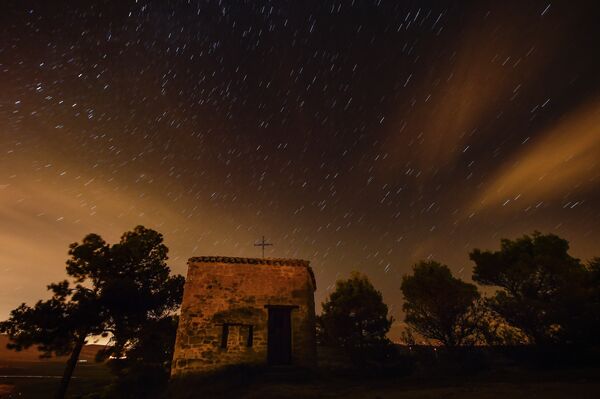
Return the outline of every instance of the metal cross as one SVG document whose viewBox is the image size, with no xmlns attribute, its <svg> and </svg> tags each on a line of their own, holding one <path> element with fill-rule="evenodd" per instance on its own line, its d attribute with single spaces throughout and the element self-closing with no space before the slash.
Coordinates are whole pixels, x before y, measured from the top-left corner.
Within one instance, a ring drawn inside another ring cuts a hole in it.
<svg viewBox="0 0 600 399">
<path fill-rule="evenodd" d="M 258 243 L 255 243 L 254 246 L 258 246 L 262 247 L 262 258 L 264 258 L 265 245 L 266 246 L 270 246 L 274 245 L 272 243 L 268 243 L 265 239 L 265 236 L 262 236 L 262 240 Z"/>
</svg>

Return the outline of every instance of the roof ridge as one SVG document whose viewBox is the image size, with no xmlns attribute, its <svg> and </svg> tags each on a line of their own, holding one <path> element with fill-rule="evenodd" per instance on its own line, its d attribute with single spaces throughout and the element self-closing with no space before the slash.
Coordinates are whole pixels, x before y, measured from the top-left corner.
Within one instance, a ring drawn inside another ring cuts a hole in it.
<svg viewBox="0 0 600 399">
<path fill-rule="evenodd" d="M 188 261 L 188 263 L 194 262 L 215 263 L 238 263 L 255 264 L 278 265 L 284 265 L 301 266 L 310 267 L 310 261 L 301 259 L 285 258 L 251 258 L 241 257 L 219 256 L 198 256 L 196 257 L 191 257 Z"/>
</svg>

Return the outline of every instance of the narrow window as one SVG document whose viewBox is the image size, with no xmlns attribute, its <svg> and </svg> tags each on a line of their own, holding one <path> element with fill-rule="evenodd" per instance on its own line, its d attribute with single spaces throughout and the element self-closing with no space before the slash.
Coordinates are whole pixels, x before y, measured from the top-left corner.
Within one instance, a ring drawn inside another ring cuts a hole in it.
<svg viewBox="0 0 600 399">
<path fill-rule="evenodd" d="M 221 348 L 227 348 L 228 339 L 229 333 L 229 325 L 227 324 L 223 324 L 221 342 Z"/>
<path fill-rule="evenodd" d="M 254 326 L 250 325 L 248 327 L 247 347 L 252 347 L 253 345 L 253 327 Z"/>
</svg>

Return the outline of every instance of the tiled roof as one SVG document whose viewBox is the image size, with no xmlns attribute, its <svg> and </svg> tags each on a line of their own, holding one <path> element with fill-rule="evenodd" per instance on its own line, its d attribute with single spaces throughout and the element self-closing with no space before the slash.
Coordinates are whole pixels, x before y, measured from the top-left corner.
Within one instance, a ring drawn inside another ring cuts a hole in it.
<svg viewBox="0 0 600 399">
<path fill-rule="evenodd" d="M 310 261 L 299 259 L 271 258 L 247 258 L 237 257 L 215 256 L 202 256 L 190 258 L 188 262 L 219 263 L 230 263 L 253 264 L 279 265 L 298 266 L 303 266 L 307 267 L 310 265 Z"/>
</svg>

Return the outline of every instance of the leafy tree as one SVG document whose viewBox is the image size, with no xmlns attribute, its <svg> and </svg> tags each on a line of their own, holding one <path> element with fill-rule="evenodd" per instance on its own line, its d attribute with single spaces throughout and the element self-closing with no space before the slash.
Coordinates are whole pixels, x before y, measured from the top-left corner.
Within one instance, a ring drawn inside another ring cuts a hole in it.
<svg viewBox="0 0 600 399">
<path fill-rule="evenodd" d="M 489 307 L 512 325 L 520 329 L 532 344 L 542 344 L 578 341 L 586 323 L 586 316 L 582 308 L 589 296 L 590 275 L 578 259 L 571 257 L 568 253 L 569 245 L 567 241 L 553 234 L 543 235 L 536 231 L 532 236 L 526 235 L 515 240 L 502 239 L 500 251 L 482 251 L 476 248 L 469 256 L 475 263 L 473 279 L 482 284 L 500 288 L 488 302 Z"/>
<path fill-rule="evenodd" d="M 120 358 L 131 345 L 135 346 L 136 339 L 150 323 L 166 318 L 177 309 L 181 301 L 184 279 L 180 276 L 172 276 L 166 263 L 168 249 L 163 243 L 163 236 L 155 231 L 138 225 L 133 231 L 124 233 L 118 244 L 109 245 L 97 234 L 88 234 L 81 243 L 70 244 L 66 270 L 70 279 L 47 286 L 53 295 L 49 300 L 39 301 L 32 307 L 23 304 L 11 312 L 10 318 L 0 324 L 0 331 L 8 334 L 12 342 L 9 347 L 19 350 L 36 344 L 45 356 L 70 354 L 56 398 L 63 398 L 86 338 L 91 335 L 110 335 L 112 343 L 100 356 L 106 357 L 112 354 Z"/>
<path fill-rule="evenodd" d="M 318 325 L 319 339 L 323 344 L 339 348 L 350 354 L 355 361 L 361 362 L 367 358 L 385 349 L 389 343 L 386 335 L 390 328 L 393 320 L 388 314 L 388 307 L 383 301 L 382 294 L 376 290 L 366 276 L 357 272 L 353 272 L 348 280 L 337 280 L 335 291 L 331 293 L 326 302 L 322 304 L 322 313 L 318 318 Z"/>
<path fill-rule="evenodd" d="M 478 322 L 473 319 L 477 316 L 475 305 L 480 296 L 475 285 L 463 281 L 452 276 L 450 269 L 446 266 L 434 261 L 416 263 L 413 269 L 413 275 L 404 275 L 401 286 L 405 301 L 403 307 L 405 314 L 405 321 L 416 331 L 424 337 L 438 341 L 447 347 L 461 346 L 472 342 L 477 331 Z"/>
</svg>

